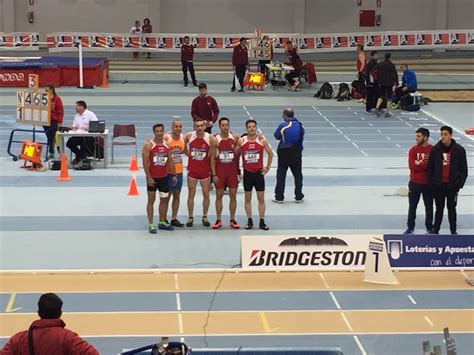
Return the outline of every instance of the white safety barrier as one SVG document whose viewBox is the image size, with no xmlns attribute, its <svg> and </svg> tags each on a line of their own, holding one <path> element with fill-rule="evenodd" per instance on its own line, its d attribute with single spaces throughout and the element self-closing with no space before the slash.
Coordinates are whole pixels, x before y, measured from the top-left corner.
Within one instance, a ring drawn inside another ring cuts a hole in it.
<svg viewBox="0 0 474 355">
<path fill-rule="evenodd" d="M 409 31 L 364 32 L 358 33 L 307 34 L 261 33 L 270 37 L 275 52 L 282 52 L 288 39 L 297 45 L 301 53 L 347 51 L 354 50 L 358 44 L 362 44 L 368 49 L 375 49 L 379 50 L 396 49 L 416 50 L 440 48 L 448 49 L 461 48 L 474 49 L 474 29 L 467 30 Z M 55 51 L 63 51 L 72 50 L 81 43 L 85 50 L 95 50 L 134 51 L 180 51 L 184 35 L 188 35 L 197 52 L 229 52 L 238 43 L 241 37 L 253 38 L 257 35 L 253 33 L 229 34 L 164 34 L 132 35 L 128 33 L 49 33 L 47 37 L 50 50 Z"/>
</svg>

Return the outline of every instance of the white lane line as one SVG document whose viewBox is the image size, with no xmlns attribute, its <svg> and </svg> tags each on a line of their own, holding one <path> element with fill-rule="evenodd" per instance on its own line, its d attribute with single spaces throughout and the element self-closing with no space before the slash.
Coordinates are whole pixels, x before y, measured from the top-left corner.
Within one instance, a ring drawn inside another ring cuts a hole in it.
<svg viewBox="0 0 474 355">
<path fill-rule="evenodd" d="M 367 355 L 367 353 L 363 346 L 362 345 L 358 337 L 359 336 L 354 335 L 353 338 L 357 345 L 361 353 L 361 355 Z"/>
<path fill-rule="evenodd" d="M 174 279 L 175 289 L 178 290 L 179 290 L 178 274 L 174 274 Z"/>
<path fill-rule="evenodd" d="M 447 125 L 452 127 L 454 131 L 458 132 L 460 134 L 466 138 L 472 141 L 474 141 L 474 138 L 466 134 L 461 130 L 457 128 L 452 126 L 452 125 L 447 123 L 434 115 L 428 112 L 423 109 L 421 109 L 421 113 L 422 112 L 435 120 L 443 124 L 443 125 Z"/>
<path fill-rule="evenodd" d="M 242 106 L 245 111 L 247 111 L 247 110 L 246 106 Z"/>
<path fill-rule="evenodd" d="M 361 120 L 365 121 L 365 118 L 364 117 L 360 117 L 361 119 Z"/>
<path fill-rule="evenodd" d="M 353 332 L 354 331 L 351 325 L 344 312 L 341 312 L 340 314 L 344 321 L 350 332 Z"/>
<path fill-rule="evenodd" d="M 387 141 L 388 140 L 390 140 L 392 139 L 388 136 L 386 136 Z"/>
<path fill-rule="evenodd" d="M 181 334 L 185 333 L 184 332 L 183 321 L 182 315 L 180 312 L 178 315 L 179 332 Z"/>
<path fill-rule="evenodd" d="M 377 129 L 377 132 L 381 134 L 383 132 L 379 129 Z"/>
<path fill-rule="evenodd" d="M 354 115 L 358 115 L 358 113 L 356 112 L 354 112 Z"/>
<path fill-rule="evenodd" d="M 417 303 L 414 298 L 410 295 L 407 296 L 410 301 L 415 305 L 417 304 Z"/>
<path fill-rule="evenodd" d="M 180 294 L 178 293 L 176 293 L 176 306 L 178 311 L 181 311 L 182 310 L 181 305 Z"/>
<path fill-rule="evenodd" d="M 171 117 L 173 118 L 181 118 L 181 116 L 174 115 L 174 116 Z"/>
<path fill-rule="evenodd" d="M 323 282 L 323 283 L 328 290 L 330 288 L 327 282 L 323 273 L 319 273 L 320 276 Z"/>
<path fill-rule="evenodd" d="M 397 143 L 396 146 L 400 148 L 401 147 L 400 144 Z"/>
<path fill-rule="evenodd" d="M 435 326 L 434 325 L 428 316 L 424 316 L 424 318 L 431 327 Z"/>
<path fill-rule="evenodd" d="M 373 127 L 373 124 L 372 123 L 368 123 L 369 125 L 369 126 Z"/>
<path fill-rule="evenodd" d="M 461 273 L 465 278 L 467 280 L 471 278 L 463 271 L 461 271 Z"/>
<path fill-rule="evenodd" d="M 341 307 L 334 294 L 331 290 L 329 293 L 331 297 L 337 308 L 337 309 L 341 309 Z"/>
<path fill-rule="evenodd" d="M 336 127 L 334 123 L 333 123 L 325 116 L 314 106 L 311 107 L 319 114 L 320 114 L 321 117 L 334 128 L 350 142 L 366 157 L 368 157 L 368 154 L 356 145 L 348 136 L 343 133 L 343 131 Z"/>
</svg>

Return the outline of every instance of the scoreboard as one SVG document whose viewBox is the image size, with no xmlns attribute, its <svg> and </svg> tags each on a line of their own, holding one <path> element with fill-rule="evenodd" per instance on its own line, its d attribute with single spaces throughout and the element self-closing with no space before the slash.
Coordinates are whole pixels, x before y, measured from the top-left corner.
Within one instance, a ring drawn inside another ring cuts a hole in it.
<svg viewBox="0 0 474 355">
<path fill-rule="evenodd" d="M 16 106 L 16 118 L 17 122 L 24 124 L 40 125 L 49 126 L 50 124 L 50 96 L 46 91 L 37 89 L 25 89 L 17 91 Z"/>
</svg>

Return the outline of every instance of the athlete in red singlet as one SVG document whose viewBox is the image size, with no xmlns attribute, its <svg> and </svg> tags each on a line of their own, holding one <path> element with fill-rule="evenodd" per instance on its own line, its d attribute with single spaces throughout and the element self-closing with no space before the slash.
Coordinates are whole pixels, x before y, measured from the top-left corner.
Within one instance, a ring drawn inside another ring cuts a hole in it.
<svg viewBox="0 0 474 355">
<path fill-rule="evenodd" d="M 156 190 L 160 192 L 159 215 L 160 222 L 159 229 L 168 230 L 174 230 L 169 224 L 166 217 L 169 200 L 168 174 L 173 175 L 173 183 L 177 182 L 176 178 L 175 165 L 172 158 L 171 151 L 163 139 L 164 133 L 164 128 L 163 124 L 156 124 L 153 126 L 154 140 L 148 140 L 145 144 L 142 151 L 143 165 L 146 176 L 148 197 L 147 208 L 147 212 L 149 227 L 149 232 L 153 234 L 157 232 L 156 226 L 153 224 L 154 204 L 156 197 Z"/>
<path fill-rule="evenodd" d="M 222 216 L 224 188 L 227 186 L 229 189 L 230 226 L 235 229 L 240 228 L 235 220 L 235 216 L 237 204 L 236 195 L 237 197 L 237 189 L 240 179 L 240 171 L 238 167 L 238 159 L 237 154 L 234 150 L 239 137 L 230 132 L 230 122 L 228 118 L 222 117 L 219 122 L 220 133 L 216 135 L 211 148 L 211 164 L 212 180 L 216 187 L 216 211 L 217 219 L 212 229 L 218 229 L 222 227 L 221 214 Z"/>
<path fill-rule="evenodd" d="M 259 214 L 260 218 L 259 228 L 263 230 L 269 230 L 269 228 L 265 223 L 264 219 L 265 213 L 265 203 L 264 196 L 265 184 L 264 177 L 269 171 L 273 157 L 273 152 L 267 140 L 262 136 L 257 136 L 257 124 L 255 120 L 251 119 L 246 121 L 247 136 L 240 138 L 234 151 L 240 151 L 243 163 L 244 173 L 245 208 L 248 220 L 245 229 L 253 229 L 251 198 L 252 200 L 252 189 L 255 188 L 257 194 Z M 263 164 L 263 154 L 264 150 L 268 155 L 266 167 Z"/>
<path fill-rule="evenodd" d="M 184 137 L 187 147 L 186 152 L 188 156 L 188 167 L 187 165 L 188 175 L 187 179 L 188 185 L 188 212 L 189 216 L 186 226 L 192 228 L 194 220 L 193 216 L 194 206 L 194 197 L 195 197 L 197 181 L 200 181 L 203 197 L 203 211 L 202 222 L 207 228 L 210 224 L 207 215 L 210 203 L 209 190 L 210 192 L 210 148 L 213 141 L 214 137 L 205 131 L 205 124 L 203 120 L 196 120 L 194 124 L 196 130 L 187 134 Z"/>
</svg>

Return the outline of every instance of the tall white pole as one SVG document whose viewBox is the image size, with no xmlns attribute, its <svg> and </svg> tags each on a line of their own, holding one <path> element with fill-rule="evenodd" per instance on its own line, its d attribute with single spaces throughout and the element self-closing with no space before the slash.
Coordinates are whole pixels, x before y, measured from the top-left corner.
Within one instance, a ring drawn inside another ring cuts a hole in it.
<svg viewBox="0 0 474 355">
<path fill-rule="evenodd" d="M 78 47 L 79 49 L 79 88 L 83 88 L 83 62 L 82 47 L 82 43 L 79 43 Z"/>
</svg>

